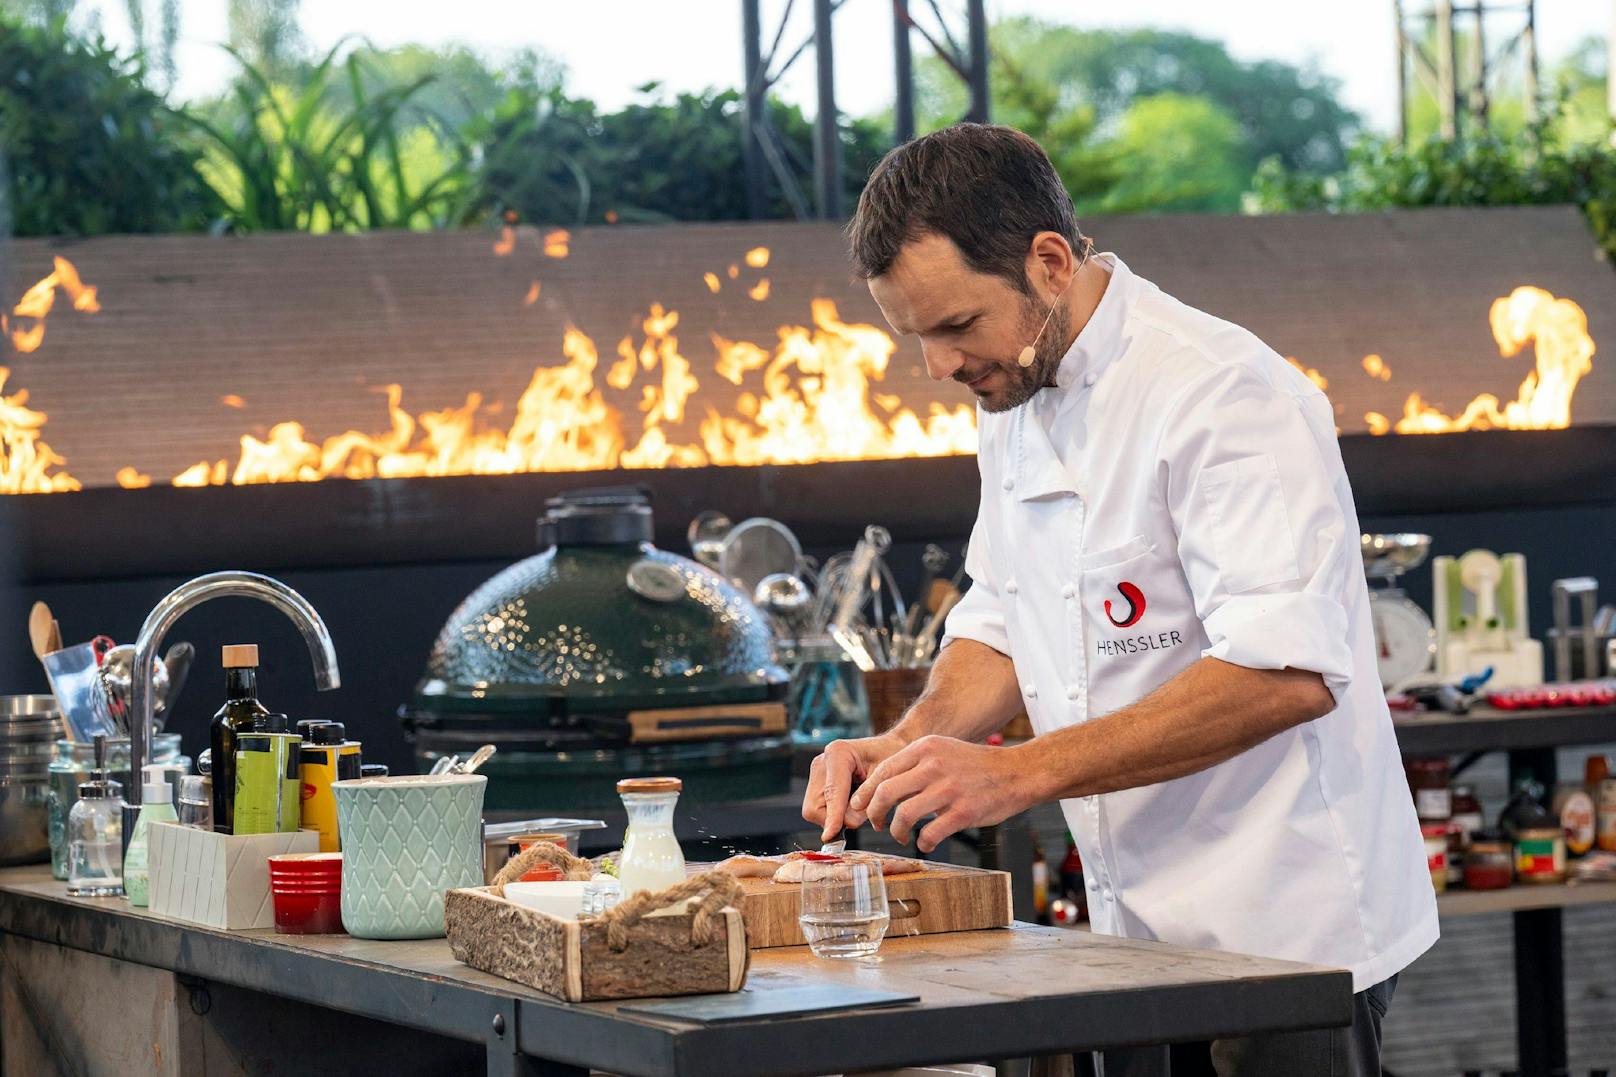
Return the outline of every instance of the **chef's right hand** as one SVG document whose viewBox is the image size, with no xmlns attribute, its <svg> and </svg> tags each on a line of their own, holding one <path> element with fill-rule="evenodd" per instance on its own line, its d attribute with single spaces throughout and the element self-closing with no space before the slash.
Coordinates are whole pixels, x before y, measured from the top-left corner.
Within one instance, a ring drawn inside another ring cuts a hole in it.
<svg viewBox="0 0 1616 1077">
<path fill-rule="evenodd" d="M 845 829 L 854 829 L 864 823 L 867 816 L 847 806 L 851 794 L 880 763 L 903 748 L 908 741 L 891 734 L 881 736 L 831 742 L 812 763 L 803 805 L 803 818 L 822 827 L 823 842 L 835 841 Z"/>
</svg>

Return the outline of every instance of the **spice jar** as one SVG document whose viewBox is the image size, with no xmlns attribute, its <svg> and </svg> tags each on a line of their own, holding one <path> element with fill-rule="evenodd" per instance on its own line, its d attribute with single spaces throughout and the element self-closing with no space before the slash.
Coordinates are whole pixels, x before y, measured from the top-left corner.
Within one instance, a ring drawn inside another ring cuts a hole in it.
<svg viewBox="0 0 1616 1077">
<path fill-rule="evenodd" d="M 1445 823 L 1429 823 L 1421 826 L 1428 866 L 1434 891 L 1439 894 L 1446 891 L 1448 879 L 1448 840 L 1449 826 Z"/>
<path fill-rule="evenodd" d="M 1514 872 L 1513 847 L 1507 835 L 1501 829 L 1485 828 L 1473 832 L 1466 853 L 1464 868 L 1464 887 L 1473 890 L 1489 890 L 1507 888 L 1512 884 Z"/>
<path fill-rule="evenodd" d="M 1447 758 L 1409 759 L 1404 765 L 1415 803 L 1417 815 L 1421 823 L 1447 822 L 1452 817 L 1452 799 L 1449 787 L 1450 767 Z"/>
</svg>

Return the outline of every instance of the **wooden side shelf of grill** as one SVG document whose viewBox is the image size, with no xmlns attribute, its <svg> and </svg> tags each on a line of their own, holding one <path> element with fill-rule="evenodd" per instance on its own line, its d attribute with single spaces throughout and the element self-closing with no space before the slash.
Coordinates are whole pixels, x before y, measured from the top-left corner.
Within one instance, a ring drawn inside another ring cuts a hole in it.
<svg viewBox="0 0 1616 1077">
<path fill-rule="evenodd" d="M 631 729 L 630 743 L 646 743 L 712 739 L 727 736 L 745 737 L 784 733 L 788 727 L 785 703 L 769 702 L 631 711 L 627 716 Z"/>
</svg>

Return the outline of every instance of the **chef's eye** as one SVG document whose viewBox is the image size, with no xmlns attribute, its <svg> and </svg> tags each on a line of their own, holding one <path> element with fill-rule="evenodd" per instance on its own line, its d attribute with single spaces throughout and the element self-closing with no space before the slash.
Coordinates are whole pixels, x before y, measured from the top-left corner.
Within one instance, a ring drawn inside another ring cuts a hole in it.
<svg viewBox="0 0 1616 1077">
<path fill-rule="evenodd" d="M 956 334 L 965 332 L 975 325 L 977 319 L 976 315 L 961 321 L 944 326 L 942 331 Z"/>
</svg>

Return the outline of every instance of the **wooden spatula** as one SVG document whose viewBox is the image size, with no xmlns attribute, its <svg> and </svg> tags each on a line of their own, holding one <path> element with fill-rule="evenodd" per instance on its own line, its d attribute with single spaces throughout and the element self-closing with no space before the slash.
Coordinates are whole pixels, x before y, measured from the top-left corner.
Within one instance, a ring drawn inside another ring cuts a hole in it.
<svg viewBox="0 0 1616 1077">
<path fill-rule="evenodd" d="M 28 621 L 28 632 L 36 657 L 41 658 L 52 651 L 52 632 L 54 623 L 50 609 L 44 602 L 36 602 L 31 609 Z"/>
</svg>

